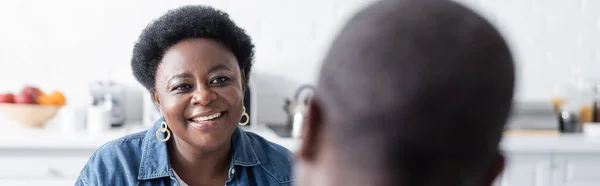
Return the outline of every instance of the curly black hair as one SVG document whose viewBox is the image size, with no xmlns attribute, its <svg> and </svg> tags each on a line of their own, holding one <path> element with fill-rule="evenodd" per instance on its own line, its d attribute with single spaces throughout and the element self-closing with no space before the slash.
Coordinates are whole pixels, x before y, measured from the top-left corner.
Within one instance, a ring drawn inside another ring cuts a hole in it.
<svg viewBox="0 0 600 186">
<path fill-rule="evenodd" d="M 238 61 L 240 69 L 244 72 L 246 84 L 248 80 L 253 60 L 254 52 L 254 45 L 249 37 L 244 30 L 240 28 L 230 19 L 228 14 L 224 12 L 209 6 L 197 5 L 188 5 L 176 9 L 170 10 L 164 15 L 150 23 L 142 32 L 134 46 L 131 65 L 135 78 L 149 91 L 153 91 L 155 84 L 155 75 L 159 64 L 166 50 L 173 45 L 183 40 L 194 38 L 208 38 L 219 42 L 232 51 Z"/>
</svg>

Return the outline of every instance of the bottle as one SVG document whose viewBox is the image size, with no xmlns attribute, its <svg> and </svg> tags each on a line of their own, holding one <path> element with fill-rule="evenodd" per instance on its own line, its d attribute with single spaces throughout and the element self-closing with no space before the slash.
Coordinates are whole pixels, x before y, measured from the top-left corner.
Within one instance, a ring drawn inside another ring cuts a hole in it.
<svg viewBox="0 0 600 186">
<path fill-rule="evenodd" d="M 593 118 L 593 107 L 594 93 L 593 86 L 589 78 L 589 75 L 592 74 L 589 70 L 580 64 L 574 66 L 571 70 L 570 77 L 574 79 L 568 81 L 571 81 L 574 89 L 573 95 L 569 95 L 568 102 L 571 102 L 571 106 L 574 111 L 579 117 L 580 123 L 584 124 L 592 122 Z"/>
<path fill-rule="evenodd" d="M 565 85 L 561 84 L 555 84 L 553 90 L 553 92 L 551 98 L 551 103 L 555 114 L 559 115 L 560 113 L 560 109 L 565 102 L 568 96 L 567 89 L 567 88 Z"/>
<path fill-rule="evenodd" d="M 594 87 L 594 97 L 592 110 L 593 114 L 592 122 L 596 123 L 600 123 L 600 84 L 599 84 Z"/>
<path fill-rule="evenodd" d="M 573 104 L 579 104 L 578 109 L 579 107 L 578 113 L 580 121 L 583 124 L 587 123 L 592 122 L 593 115 L 593 111 L 592 107 L 594 98 L 593 95 L 594 91 L 592 90 L 592 86 L 588 80 L 584 77 L 583 76 L 579 76 L 577 80 L 576 86 L 576 90 L 577 92 L 575 96 L 574 94 L 573 100 L 575 103 Z"/>
</svg>

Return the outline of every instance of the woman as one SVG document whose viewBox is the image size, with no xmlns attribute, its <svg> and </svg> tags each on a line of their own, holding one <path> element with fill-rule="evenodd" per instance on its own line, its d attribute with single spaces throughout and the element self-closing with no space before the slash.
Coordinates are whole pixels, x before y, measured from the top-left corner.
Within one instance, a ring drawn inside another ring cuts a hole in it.
<svg viewBox="0 0 600 186">
<path fill-rule="evenodd" d="M 211 185 L 260 185 L 291 185 L 291 175 L 292 153 L 283 147 L 269 142 L 255 134 L 243 131 L 238 126 L 249 119 L 243 105 L 244 93 L 252 65 L 254 47 L 248 35 L 231 21 L 226 13 L 206 6 L 186 6 L 168 12 L 145 28 L 134 48 L 131 65 L 136 79 L 149 90 L 163 117 L 157 121 L 150 130 L 126 136 L 106 144 L 94 153 L 81 173 L 76 185 L 192 185 L 196 186 Z"/>
</svg>

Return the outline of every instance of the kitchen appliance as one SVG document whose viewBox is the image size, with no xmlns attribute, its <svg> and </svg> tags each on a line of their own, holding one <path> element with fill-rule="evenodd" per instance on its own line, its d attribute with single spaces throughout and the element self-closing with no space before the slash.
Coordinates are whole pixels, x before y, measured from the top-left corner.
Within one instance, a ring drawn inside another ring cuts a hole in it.
<svg viewBox="0 0 600 186">
<path fill-rule="evenodd" d="M 110 93 L 106 93 L 102 99 L 95 102 L 89 107 L 87 108 L 87 112 L 86 114 L 88 131 L 92 134 L 102 134 L 110 129 L 113 123 L 113 117 L 112 113 L 113 105 L 112 96 Z"/>
<path fill-rule="evenodd" d="M 246 111 L 250 117 L 250 120 L 247 125 L 241 127 L 244 129 L 250 129 L 256 127 L 257 121 L 257 94 L 255 86 L 251 78 L 247 85 L 244 97 L 244 106 L 246 107 Z M 148 128 L 152 126 L 161 116 L 160 112 L 157 107 L 152 98 L 150 93 L 146 92 L 143 95 L 143 125 Z"/>
<path fill-rule="evenodd" d="M 583 126 L 580 120 L 580 116 L 572 112 L 566 111 L 562 111 L 559 116 L 559 131 L 562 133 L 579 133 L 583 132 Z"/>
<path fill-rule="evenodd" d="M 90 94 L 91 98 L 89 107 L 97 107 L 104 104 L 110 103 L 110 125 L 113 127 L 117 127 L 122 126 L 125 122 L 126 118 L 125 111 L 125 90 L 123 86 L 112 81 L 97 81 L 90 83 Z"/>
<path fill-rule="evenodd" d="M 297 138 L 301 137 L 302 125 L 306 116 L 306 113 L 308 109 L 308 103 L 314 91 L 314 86 L 310 85 L 302 85 L 297 89 L 293 99 L 286 99 L 285 102 L 284 109 L 288 116 L 287 122 L 286 126 L 287 130 L 291 132 L 291 138 Z M 305 92 L 308 93 L 303 97 L 300 96 Z"/>
</svg>

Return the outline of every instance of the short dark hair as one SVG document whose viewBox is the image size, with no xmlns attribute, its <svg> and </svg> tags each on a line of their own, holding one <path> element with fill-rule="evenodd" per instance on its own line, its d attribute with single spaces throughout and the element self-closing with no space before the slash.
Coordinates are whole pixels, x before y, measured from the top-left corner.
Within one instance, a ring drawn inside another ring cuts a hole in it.
<svg viewBox="0 0 600 186">
<path fill-rule="evenodd" d="M 331 141 L 341 161 L 357 170 L 395 180 L 401 179 L 409 185 L 431 185 L 437 178 L 448 185 L 458 185 L 466 179 L 479 179 L 478 174 L 483 172 L 483 167 L 490 165 L 497 153 L 504 126 L 511 110 L 515 76 L 513 60 L 508 47 L 500 33 L 486 20 L 471 10 L 453 1 L 421 0 L 378 1 L 357 14 L 342 28 L 324 61 L 314 98 L 321 111 L 327 139 Z"/>
<path fill-rule="evenodd" d="M 228 14 L 212 7 L 200 5 L 188 5 L 176 9 L 170 10 L 167 13 L 151 23 L 143 30 L 133 49 L 133 54 L 131 62 L 131 66 L 135 77 L 147 90 L 152 91 L 155 85 L 155 77 L 156 71 L 164 54 L 168 48 L 181 41 L 192 38 L 206 38 L 215 40 L 219 42 L 229 49 L 234 54 L 238 61 L 240 69 L 244 73 L 246 82 L 248 81 L 252 65 L 254 53 L 254 45 L 249 36 L 230 19 Z"/>
</svg>

